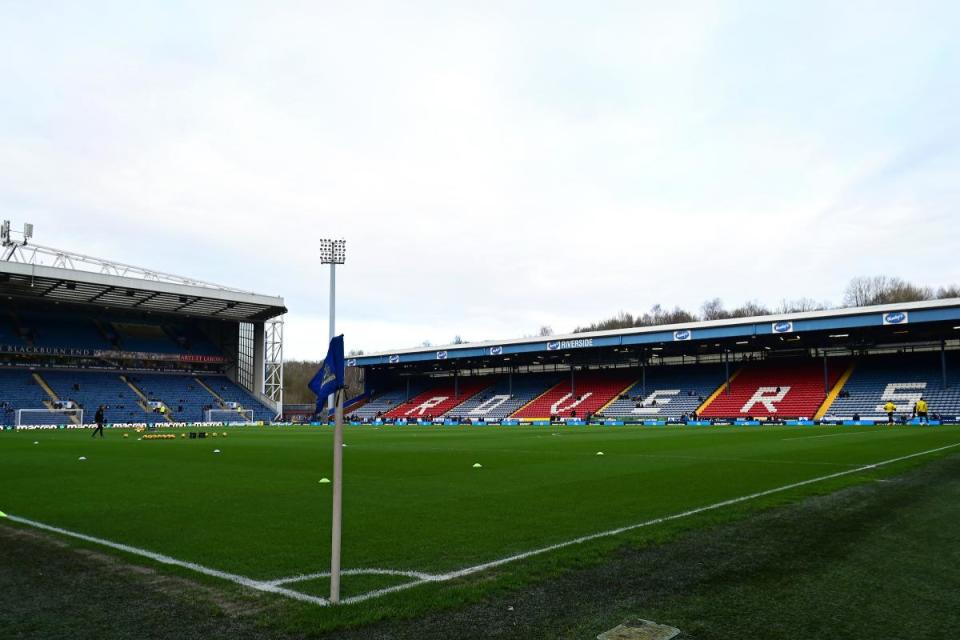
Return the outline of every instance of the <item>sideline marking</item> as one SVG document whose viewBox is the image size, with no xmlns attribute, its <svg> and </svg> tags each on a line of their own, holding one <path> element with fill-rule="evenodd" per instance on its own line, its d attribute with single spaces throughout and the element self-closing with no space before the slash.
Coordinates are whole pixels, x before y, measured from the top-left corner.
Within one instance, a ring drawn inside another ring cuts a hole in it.
<svg viewBox="0 0 960 640">
<path fill-rule="evenodd" d="M 195 572 L 225 580 L 257 590 L 282 595 L 290 598 L 323 606 L 329 605 L 328 600 L 291 590 L 266 582 L 256 580 L 243 576 L 222 571 L 136 547 L 99 538 L 49 525 L 9 514 L 7 519 L 23 524 L 62 535 L 101 545 L 131 554 L 148 558 L 157 562 L 189 569 Z"/>
<path fill-rule="evenodd" d="M 346 570 L 344 574 L 360 574 L 378 572 L 388 575 L 422 576 L 411 582 L 393 586 L 342 599 L 341 604 L 358 603 L 428 583 L 448 581 L 552 551 L 606 537 L 610 537 L 629 531 L 683 518 L 796 488 L 868 470 L 960 446 L 959 442 L 952 444 L 793 483 L 639 523 L 588 535 L 442 574 L 370 569 Z M 23 524 L 148 558 L 163 564 L 178 566 L 206 575 L 219 578 L 257 590 L 285 596 L 289 598 L 322 606 L 329 606 L 330 602 L 326 599 L 283 588 L 281 584 L 310 578 L 314 573 L 271 581 L 260 581 L 181 560 L 143 549 L 71 531 L 9 514 L 8 519 Z M 329 572 L 315 575 L 324 578 Z"/>
<path fill-rule="evenodd" d="M 613 536 L 629 531 L 687 517 L 712 510 L 819 482 L 873 469 L 905 460 L 938 452 L 960 446 L 960 442 L 944 446 L 838 472 L 719 502 L 709 505 L 631 525 L 589 535 L 533 550 L 516 554 L 499 559 L 443 574 L 431 582 L 447 581 L 534 556 L 601 538 Z M 374 591 L 342 600 L 343 604 L 357 603 L 424 584 L 432 581 L 423 580 Z"/>
</svg>

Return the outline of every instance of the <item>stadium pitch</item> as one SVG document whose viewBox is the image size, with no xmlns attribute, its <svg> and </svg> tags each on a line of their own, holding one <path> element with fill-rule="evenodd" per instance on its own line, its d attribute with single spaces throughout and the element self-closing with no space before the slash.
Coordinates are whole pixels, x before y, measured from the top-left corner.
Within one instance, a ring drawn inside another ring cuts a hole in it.
<svg viewBox="0 0 960 640">
<path fill-rule="evenodd" d="M 87 432 L 71 430 L 7 432 L 0 435 L 0 508 L 16 526 L 38 528 L 151 565 L 268 592 L 319 612 L 308 614 L 316 629 L 426 611 L 538 580 L 599 561 L 620 545 L 660 542 L 681 531 L 741 518 L 756 510 L 896 474 L 912 466 L 960 451 L 960 427 L 501 427 L 351 427 L 345 437 L 344 606 L 330 607 L 326 601 L 329 554 L 330 485 L 319 480 L 330 476 L 332 433 L 325 427 L 250 427 L 231 429 L 227 439 L 145 441 L 110 430 L 104 440 L 92 440 Z"/>
</svg>

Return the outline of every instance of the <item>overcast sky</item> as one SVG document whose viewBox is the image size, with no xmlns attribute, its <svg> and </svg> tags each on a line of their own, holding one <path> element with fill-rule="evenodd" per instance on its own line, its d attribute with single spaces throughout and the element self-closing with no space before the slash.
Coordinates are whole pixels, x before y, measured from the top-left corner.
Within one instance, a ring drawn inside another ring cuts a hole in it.
<svg viewBox="0 0 960 640">
<path fill-rule="evenodd" d="M 317 262 L 316 238 L 346 237 L 349 261 L 338 273 L 338 325 L 351 349 L 377 350 L 446 342 L 458 334 L 469 340 L 521 337 L 549 324 L 559 333 L 619 311 L 641 312 L 656 303 L 694 308 L 715 295 L 732 304 L 805 296 L 836 303 L 851 276 L 885 273 L 936 286 L 960 280 L 960 36 L 960 2 L 941 2 L 449 2 L 27 2 L 0 0 L 0 216 L 37 225 L 37 242 L 285 297 L 288 308 L 285 351 L 290 358 L 322 358 L 327 338 L 327 273 Z"/>
</svg>

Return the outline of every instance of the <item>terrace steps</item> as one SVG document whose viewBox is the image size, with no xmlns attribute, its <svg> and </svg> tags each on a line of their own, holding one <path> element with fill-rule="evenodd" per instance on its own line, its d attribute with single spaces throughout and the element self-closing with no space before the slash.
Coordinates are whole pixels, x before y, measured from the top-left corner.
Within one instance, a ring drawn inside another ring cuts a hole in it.
<svg viewBox="0 0 960 640">
<path fill-rule="evenodd" d="M 40 386 L 49 397 L 49 400 L 44 400 L 44 406 L 48 409 L 53 409 L 56 402 L 60 402 L 60 398 L 41 375 L 41 374 L 35 372 L 32 373 L 32 377 L 36 383 Z M 71 422 L 74 424 L 80 424 L 79 418 L 75 415 L 70 415 Z"/>
<path fill-rule="evenodd" d="M 209 393 L 216 401 L 221 408 L 226 408 L 226 403 L 222 397 L 217 392 L 198 376 L 194 376 L 194 381 L 201 387 Z"/>
<path fill-rule="evenodd" d="M 828 411 L 835 401 L 853 373 L 855 368 L 855 363 L 851 363 L 847 369 L 838 380 L 827 396 L 823 403 L 814 416 L 814 420 L 821 420 Z"/>
<path fill-rule="evenodd" d="M 726 380 L 709 396 L 705 400 L 696 410 L 697 416 L 702 415 L 703 411 L 710 406 L 710 405 L 727 387 L 741 372 L 742 368 L 733 373 L 728 380 Z"/>
<path fill-rule="evenodd" d="M 132 382 L 126 375 L 119 375 L 120 379 L 138 396 L 139 400 L 138 405 L 147 413 L 153 413 L 153 408 L 149 405 L 150 400 L 137 385 Z M 165 402 L 160 401 L 166 410 L 162 415 L 166 422 L 173 422 L 170 409 Z"/>
</svg>

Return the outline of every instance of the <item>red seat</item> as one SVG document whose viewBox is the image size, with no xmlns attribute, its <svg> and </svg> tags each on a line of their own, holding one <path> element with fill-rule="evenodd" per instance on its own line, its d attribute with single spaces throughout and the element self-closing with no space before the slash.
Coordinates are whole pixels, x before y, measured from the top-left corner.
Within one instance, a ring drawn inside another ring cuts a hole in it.
<svg viewBox="0 0 960 640">
<path fill-rule="evenodd" d="M 514 413 L 511 417 L 527 419 L 548 418 L 553 415 L 569 418 L 575 409 L 577 417 L 583 417 L 588 413 L 595 413 L 615 398 L 635 381 L 635 376 L 628 376 L 621 372 L 590 372 L 577 375 L 575 381 L 575 393 L 571 389 L 571 385 L 569 380 L 556 385 L 527 405 Z"/>
<path fill-rule="evenodd" d="M 416 396 L 409 401 L 399 404 L 384 415 L 388 418 L 406 418 L 412 420 L 440 416 L 466 401 L 491 385 L 492 381 L 487 378 L 481 378 L 459 383 L 458 395 L 452 381 L 446 382 Z"/>
<path fill-rule="evenodd" d="M 813 417 L 826 398 L 822 365 L 817 361 L 790 365 L 774 364 L 760 364 L 747 366 L 732 380 L 730 392 L 722 391 L 700 414 L 706 418 L 744 418 L 748 417 L 779 418 Z M 828 378 L 828 387 L 833 388 L 847 366 L 831 363 Z"/>
</svg>

